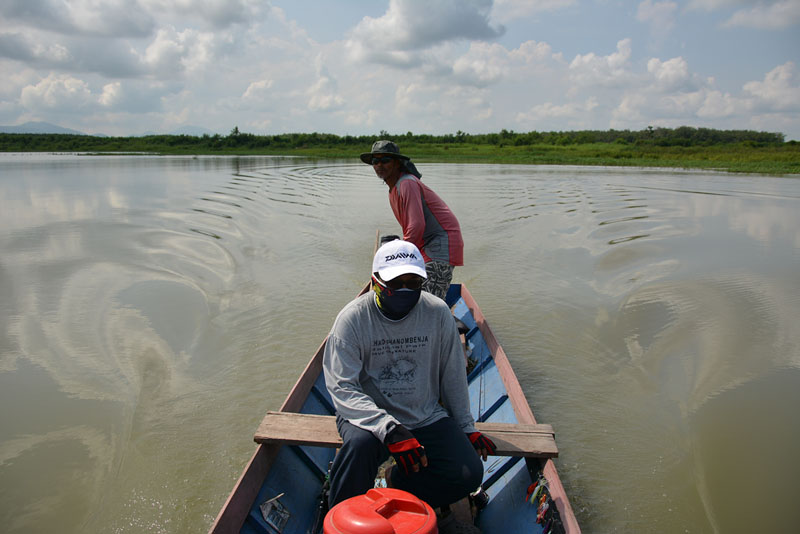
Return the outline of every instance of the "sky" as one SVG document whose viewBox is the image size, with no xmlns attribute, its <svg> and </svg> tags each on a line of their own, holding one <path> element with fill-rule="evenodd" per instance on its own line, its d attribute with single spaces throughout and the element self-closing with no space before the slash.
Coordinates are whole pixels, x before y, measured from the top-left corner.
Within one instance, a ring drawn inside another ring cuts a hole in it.
<svg viewBox="0 0 800 534">
<path fill-rule="evenodd" d="M 685 126 L 782 132 L 788 139 L 800 140 L 800 0 L 315 0 L 0 0 L 0 125 L 15 125 L 39 120 L 88 133 L 120 136 L 173 131 L 189 125 L 225 135 L 233 129 L 256 134 L 320 132 L 342 135 L 372 135 L 381 132 L 426 134 L 468 133 L 628 129 Z"/>
</svg>

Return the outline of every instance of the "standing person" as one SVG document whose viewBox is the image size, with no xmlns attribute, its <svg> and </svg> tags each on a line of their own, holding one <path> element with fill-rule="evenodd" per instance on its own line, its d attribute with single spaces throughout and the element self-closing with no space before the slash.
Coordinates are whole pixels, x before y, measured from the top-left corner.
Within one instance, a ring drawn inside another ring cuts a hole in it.
<svg viewBox="0 0 800 534">
<path fill-rule="evenodd" d="M 415 244 L 394 239 L 380 247 L 373 260 L 372 290 L 347 304 L 337 316 L 324 349 L 323 364 L 325 382 L 336 410 L 338 431 L 344 441 L 331 467 L 330 508 L 348 498 L 362 494 L 373 487 L 379 466 L 392 455 L 397 463 L 386 473 L 387 485 L 410 492 L 440 511 L 440 524 L 452 524 L 456 520 L 448 513 L 450 504 L 465 497 L 480 486 L 483 473 L 482 461 L 495 451 L 494 443 L 476 430 L 470 410 L 462 347 L 449 309 L 442 300 L 420 290 L 427 273 L 422 256 Z"/>
<path fill-rule="evenodd" d="M 426 266 L 427 278 L 424 283 L 423 289 L 444 299 L 453 275 L 454 267 L 463 265 L 463 241 L 458 220 L 444 201 L 431 189 L 421 182 L 421 175 L 408 156 L 401 154 L 398 145 L 390 141 L 381 140 L 374 143 L 370 152 L 361 154 L 360 159 L 365 163 L 372 165 L 377 176 L 384 181 L 389 188 L 389 202 L 396 218 L 402 227 L 403 239 L 416 245 L 422 252 Z"/>
</svg>

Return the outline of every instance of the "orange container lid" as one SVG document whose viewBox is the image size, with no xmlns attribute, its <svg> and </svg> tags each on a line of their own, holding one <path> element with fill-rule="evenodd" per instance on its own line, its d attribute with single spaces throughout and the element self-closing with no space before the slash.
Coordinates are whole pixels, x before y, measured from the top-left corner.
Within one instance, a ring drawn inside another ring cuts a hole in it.
<svg viewBox="0 0 800 534">
<path fill-rule="evenodd" d="M 323 529 L 325 534 L 438 534 L 437 521 L 434 511 L 428 504 L 407 492 L 391 488 L 372 488 L 365 494 L 342 501 L 332 508 L 325 517 Z"/>
</svg>

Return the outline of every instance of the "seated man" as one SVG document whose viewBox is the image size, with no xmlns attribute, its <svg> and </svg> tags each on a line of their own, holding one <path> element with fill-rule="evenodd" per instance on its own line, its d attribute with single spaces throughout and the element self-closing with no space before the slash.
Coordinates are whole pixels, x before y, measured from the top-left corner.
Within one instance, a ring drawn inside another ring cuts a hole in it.
<svg viewBox="0 0 800 534">
<path fill-rule="evenodd" d="M 337 412 L 337 428 L 344 442 L 331 468 L 330 507 L 347 498 L 362 494 L 373 487 L 378 468 L 391 454 L 397 462 L 386 475 L 393 487 L 408 491 L 435 508 L 443 508 L 465 497 L 482 483 L 483 469 L 480 459 L 494 452 L 494 444 L 476 430 L 470 413 L 463 351 L 453 317 L 443 300 L 420 290 L 426 274 L 424 259 L 416 245 L 395 239 L 379 247 L 373 262 L 372 290 L 347 304 L 336 318 L 325 348 L 323 363 L 325 380 Z"/>
</svg>

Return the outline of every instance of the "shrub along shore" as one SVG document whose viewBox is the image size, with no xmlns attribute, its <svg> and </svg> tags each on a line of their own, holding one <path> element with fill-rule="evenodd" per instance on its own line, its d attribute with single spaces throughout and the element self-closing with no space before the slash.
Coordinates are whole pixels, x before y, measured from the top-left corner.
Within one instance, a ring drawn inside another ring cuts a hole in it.
<svg viewBox="0 0 800 534">
<path fill-rule="evenodd" d="M 72 152 L 89 153 L 201 155 L 281 155 L 331 159 L 356 159 L 360 153 L 368 151 L 376 139 L 392 139 L 400 145 L 402 152 L 421 162 L 489 163 L 658 167 L 720 170 L 732 172 L 772 174 L 800 174 L 800 143 L 793 141 L 785 142 L 783 134 L 742 130 L 717 130 L 701 128 L 681 127 L 677 128 L 649 128 L 639 131 L 624 130 L 520 133 L 504 130 L 498 133 L 429 135 L 408 133 L 392 134 L 385 131 L 369 136 L 341 136 L 317 133 L 298 133 L 275 135 L 258 135 L 242 133 L 236 127 L 226 136 L 155 135 L 136 137 L 108 137 L 60 134 L 0 134 L 0 152 Z"/>
</svg>

